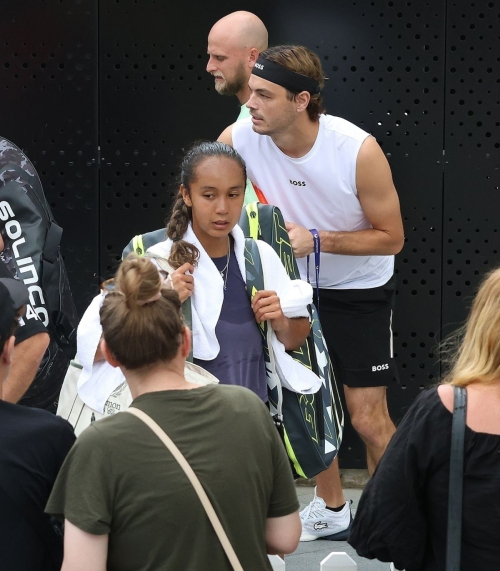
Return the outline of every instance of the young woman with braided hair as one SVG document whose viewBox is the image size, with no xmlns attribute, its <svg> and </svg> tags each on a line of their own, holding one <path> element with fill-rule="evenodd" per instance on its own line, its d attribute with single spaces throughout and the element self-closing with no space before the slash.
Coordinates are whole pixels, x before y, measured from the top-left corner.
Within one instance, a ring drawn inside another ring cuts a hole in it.
<svg viewBox="0 0 500 571">
<path fill-rule="evenodd" d="M 267 320 L 271 327 L 270 339 L 278 365 L 289 388 L 301 393 L 316 392 L 321 382 L 318 377 L 295 362 L 285 350 L 299 348 L 309 333 L 309 317 L 307 306 L 312 301 L 312 287 L 301 280 L 290 280 L 278 256 L 270 246 L 263 242 L 258 242 L 267 290 L 256 292 L 251 304 L 246 290 L 245 238 L 238 224 L 244 197 L 245 165 L 239 154 L 229 146 L 219 142 L 207 142 L 195 146 L 186 153 L 181 165 L 180 186 L 167 227 L 168 239 L 148 249 L 150 254 L 167 259 L 172 270 L 167 283 L 177 291 L 182 303 L 191 296 L 194 365 L 203 367 L 223 384 L 232 384 L 247 387 L 267 402 L 267 384 L 262 337 L 257 324 Z M 105 362 L 99 348 L 101 330 L 98 315 L 104 296 L 98 294 L 83 316 L 78 329 L 78 358 L 83 368 L 79 381 L 78 395 L 91 409 L 102 412 L 109 395 L 123 383 L 123 376 Z M 200 382 L 198 374 L 193 382 Z"/>
<path fill-rule="evenodd" d="M 267 385 L 262 340 L 257 324 L 267 320 L 273 331 L 273 344 L 280 369 L 293 377 L 293 359 L 284 351 L 299 348 L 309 333 L 308 304 L 313 296 L 310 286 L 301 280 L 290 280 L 278 256 L 269 245 L 259 241 L 259 247 L 267 289 L 257 292 L 250 304 L 246 288 L 244 251 L 245 245 L 243 233 L 237 224 L 243 206 L 246 172 L 244 161 L 234 149 L 220 142 L 209 142 L 197 145 L 187 152 L 182 163 L 179 189 L 167 227 L 167 240 L 150 248 L 149 253 L 167 258 L 174 270 L 169 279 L 182 300 L 192 298 L 194 362 L 203 367 L 218 378 L 221 383 L 246 386 L 267 402 Z"/>
<path fill-rule="evenodd" d="M 167 286 L 151 260 L 130 255 L 121 265 L 117 273 L 115 290 L 107 294 L 99 311 L 103 333 L 102 350 L 110 365 L 121 368 L 134 398 L 131 406 L 148 414 L 169 435 L 191 466 L 208 495 L 244 569 L 271 569 L 266 553 L 291 552 L 296 548 L 300 534 L 298 503 L 285 451 L 267 409 L 255 395 L 244 388 L 214 384 L 203 386 L 188 383 L 184 375 L 185 359 L 190 351 L 191 334 L 182 322 L 180 296 Z M 63 571 L 176 571 L 180 569 L 214 569 L 228 571 L 232 568 L 193 488 L 177 462 L 148 427 L 130 414 L 117 414 L 92 423 L 78 438 L 60 472 L 47 508 L 48 512 L 64 516 L 66 521 Z"/>
</svg>

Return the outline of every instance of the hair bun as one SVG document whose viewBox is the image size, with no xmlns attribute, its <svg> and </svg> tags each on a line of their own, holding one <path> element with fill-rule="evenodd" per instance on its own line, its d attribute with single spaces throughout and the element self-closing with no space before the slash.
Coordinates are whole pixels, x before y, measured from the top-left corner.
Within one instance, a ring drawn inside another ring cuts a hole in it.
<svg viewBox="0 0 500 571">
<path fill-rule="evenodd" d="M 127 306 L 130 310 L 138 306 L 142 306 L 161 297 L 161 293 L 162 279 L 157 269 L 149 258 L 140 258 L 131 252 L 122 263 L 118 271 L 116 279 L 117 288 L 124 294 Z"/>
<path fill-rule="evenodd" d="M 152 365 L 160 361 L 167 362 L 175 356 L 182 341 L 183 323 L 180 299 L 176 291 L 163 286 L 163 281 L 160 273 L 150 258 L 139 258 L 134 254 L 130 254 L 121 264 L 115 277 L 116 289 L 104 298 L 100 313 L 103 335 L 110 350 L 122 367 L 130 370 Z"/>
</svg>

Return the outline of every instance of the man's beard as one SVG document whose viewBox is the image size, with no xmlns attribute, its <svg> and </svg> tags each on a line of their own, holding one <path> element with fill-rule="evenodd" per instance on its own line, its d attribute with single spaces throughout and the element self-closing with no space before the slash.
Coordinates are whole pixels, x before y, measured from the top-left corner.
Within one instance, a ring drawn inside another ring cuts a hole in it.
<svg viewBox="0 0 500 571">
<path fill-rule="evenodd" d="M 222 95 L 230 96 L 235 95 L 244 89 L 247 83 L 247 79 L 244 72 L 242 63 L 238 69 L 236 74 L 233 80 L 229 81 L 224 77 L 223 81 L 215 82 L 215 88 L 218 93 Z"/>
</svg>

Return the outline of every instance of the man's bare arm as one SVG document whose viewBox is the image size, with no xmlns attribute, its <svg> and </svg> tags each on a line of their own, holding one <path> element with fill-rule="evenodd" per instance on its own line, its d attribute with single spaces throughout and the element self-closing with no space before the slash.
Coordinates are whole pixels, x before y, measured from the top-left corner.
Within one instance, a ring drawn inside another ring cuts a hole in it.
<svg viewBox="0 0 500 571">
<path fill-rule="evenodd" d="M 233 146 L 232 135 L 232 129 L 233 125 L 230 125 L 222 132 L 218 139 L 219 142 L 222 142 L 232 147 Z"/>
<path fill-rule="evenodd" d="M 3 400 L 13 403 L 17 403 L 22 397 L 32 382 L 38 370 L 39 365 L 48 346 L 50 338 L 48 334 L 44 332 L 40 332 L 20 342 L 15 348 L 12 365 L 8 376 L 4 383 L 3 390 Z"/>
<path fill-rule="evenodd" d="M 346 255 L 391 255 L 396 254 L 402 249 L 404 242 L 404 234 L 399 201 L 387 160 L 380 147 L 373 137 L 368 137 L 362 145 L 357 158 L 356 181 L 359 199 L 364 212 L 373 228 L 349 232 L 319 231 L 322 252 Z M 309 231 L 301 226 L 286 222 L 296 257 L 303 257 L 313 252 L 313 238 Z"/>
<path fill-rule="evenodd" d="M 285 317 L 282 326 L 278 329 L 274 329 L 276 335 L 279 341 L 284 345 L 286 350 L 290 351 L 294 351 L 299 349 L 308 337 L 310 331 L 311 325 L 308 318 L 294 318 L 290 319 Z"/>
</svg>

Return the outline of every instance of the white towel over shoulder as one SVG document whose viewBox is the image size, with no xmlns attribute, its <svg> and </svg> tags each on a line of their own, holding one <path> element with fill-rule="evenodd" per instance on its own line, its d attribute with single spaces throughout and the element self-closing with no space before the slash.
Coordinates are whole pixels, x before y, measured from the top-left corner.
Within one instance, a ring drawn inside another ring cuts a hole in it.
<svg viewBox="0 0 500 571">
<path fill-rule="evenodd" d="M 125 380 L 122 371 L 118 368 L 114 368 L 105 361 L 94 362 L 96 352 L 101 338 L 102 332 L 99 313 L 105 294 L 100 294 L 95 297 L 85 312 L 79 324 L 77 331 L 77 358 L 82 367 L 82 371 L 78 379 L 77 386 L 78 393 L 83 402 L 93 409 L 102 413 L 106 402 L 112 392 Z"/>
<path fill-rule="evenodd" d="M 189 225 L 184 240 L 195 245 L 200 253 L 199 261 L 194 273 L 194 290 L 192 298 L 193 353 L 196 358 L 204 360 L 212 360 L 218 355 L 220 348 L 215 332 L 216 326 L 221 312 L 223 300 L 223 280 L 218 270 Z M 289 318 L 300 317 L 310 317 L 306 306 L 312 302 L 312 287 L 302 280 L 290 280 L 276 252 L 265 242 L 257 241 L 261 257 L 266 289 L 275 291 L 279 298 L 284 315 Z M 271 341 L 283 386 L 295 392 L 306 394 L 317 392 L 321 384 L 321 379 L 311 371 L 294 360 L 285 350 L 284 346 L 272 331 Z M 245 261 L 244 256 L 245 238 L 240 226 L 235 226 L 231 233 L 234 240 L 234 251 L 243 280 L 246 281 Z M 168 258 L 173 242 L 169 239 L 152 247 L 147 251 L 157 256 Z"/>
<path fill-rule="evenodd" d="M 111 394 L 126 380 L 120 368 L 114 368 L 106 361 L 94 362 L 96 352 L 102 333 L 99 315 L 99 311 L 104 299 L 104 294 L 97 295 L 87 309 L 78 327 L 77 334 L 77 356 L 82 368 L 77 384 L 77 392 L 84 403 L 92 409 L 103 414 L 105 405 Z M 187 381 L 201 385 L 218 383 L 217 379 L 210 373 L 192 363 L 186 362 L 184 374 Z"/>
</svg>

